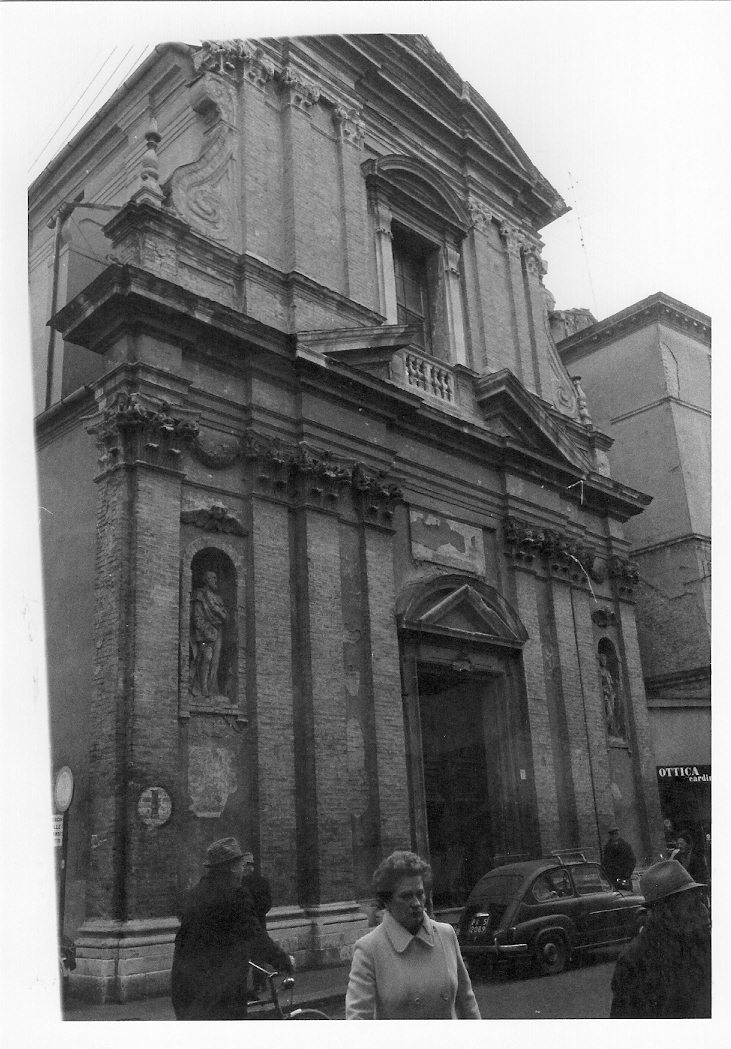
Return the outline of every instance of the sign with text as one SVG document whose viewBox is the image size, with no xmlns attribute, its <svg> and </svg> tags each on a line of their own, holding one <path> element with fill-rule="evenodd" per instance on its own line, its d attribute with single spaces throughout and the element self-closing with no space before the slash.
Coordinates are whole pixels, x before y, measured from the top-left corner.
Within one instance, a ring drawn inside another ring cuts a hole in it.
<svg viewBox="0 0 731 1049">
<path fill-rule="evenodd" d="M 62 847 L 63 843 L 63 829 L 64 817 L 62 813 L 61 815 L 53 814 L 53 833 L 54 847 Z"/>
<path fill-rule="evenodd" d="M 711 765 L 680 765 L 678 766 L 657 766 L 657 772 L 658 778 L 662 780 L 684 780 L 691 783 L 711 783 Z"/>
</svg>

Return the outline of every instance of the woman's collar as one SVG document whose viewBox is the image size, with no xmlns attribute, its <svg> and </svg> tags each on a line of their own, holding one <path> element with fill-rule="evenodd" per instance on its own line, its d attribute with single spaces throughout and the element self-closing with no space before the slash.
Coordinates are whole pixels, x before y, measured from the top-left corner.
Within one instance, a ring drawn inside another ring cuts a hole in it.
<svg viewBox="0 0 731 1049">
<path fill-rule="evenodd" d="M 433 924 L 429 916 L 425 914 L 421 925 L 416 934 L 412 934 L 398 922 L 393 917 L 389 911 L 385 909 L 382 923 L 386 933 L 393 947 L 398 953 L 402 953 L 409 945 L 413 939 L 417 939 L 430 947 L 434 947 L 434 931 Z"/>
</svg>

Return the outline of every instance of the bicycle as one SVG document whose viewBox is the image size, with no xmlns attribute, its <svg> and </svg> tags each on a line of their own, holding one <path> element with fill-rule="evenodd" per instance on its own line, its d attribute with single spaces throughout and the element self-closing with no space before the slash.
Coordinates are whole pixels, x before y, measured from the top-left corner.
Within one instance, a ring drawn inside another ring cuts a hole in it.
<svg viewBox="0 0 731 1049">
<path fill-rule="evenodd" d="M 281 974 L 275 971 L 271 972 L 257 965 L 254 961 L 249 961 L 250 967 L 265 978 L 269 988 L 270 1000 L 265 1000 L 262 1004 L 272 1004 L 274 1011 L 274 1016 L 269 1018 L 277 1019 L 306 1020 L 331 1020 L 329 1016 L 321 1010 L 308 1008 L 293 1008 L 292 1000 L 295 982 L 292 976 L 283 977 L 281 984 L 277 988 L 276 980 Z M 281 991 L 289 991 L 289 1005 L 283 1008 L 279 996 Z"/>
</svg>

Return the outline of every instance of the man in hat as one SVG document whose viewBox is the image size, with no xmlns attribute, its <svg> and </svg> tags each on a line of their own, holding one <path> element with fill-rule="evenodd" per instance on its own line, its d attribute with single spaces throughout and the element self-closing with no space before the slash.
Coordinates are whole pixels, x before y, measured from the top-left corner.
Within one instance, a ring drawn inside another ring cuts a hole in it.
<svg viewBox="0 0 731 1049">
<path fill-rule="evenodd" d="M 706 902 L 705 887 L 695 882 L 689 874 L 676 860 L 668 859 L 652 865 L 641 877 L 640 886 L 648 912 L 646 923 L 639 934 L 623 951 L 617 961 L 612 982 L 613 999 L 610 1018 L 698 1018 L 711 1016 L 711 953 L 710 918 Z"/>
<path fill-rule="evenodd" d="M 627 883 L 631 883 L 636 861 L 635 855 L 629 843 L 620 837 L 619 828 L 613 825 L 609 832 L 609 838 L 604 848 L 603 865 L 606 873 L 612 883 L 617 887 L 627 887 Z"/>
<path fill-rule="evenodd" d="M 292 962 L 286 953 L 270 938 L 257 920 L 250 894 L 241 884 L 244 867 L 244 854 L 235 838 L 229 837 L 215 842 L 207 849 L 206 874 L 186 896 L 179 930 L 176 936 L 172 972 L 172 1000 L 177 1020 L 234 1020 L 247 1018 L 247 993 L 248 963 L 250 959 L 260 965 L 269 963 L 274 969 L 292 972 Z"/>
<path fill-rule="evenodd" d="M 267 928 L 267 914 L 272 905 L 272 897 L 270 885 L 266 878 L 255 871 L 254 856 L 250 851 L 243 854 L 244 868 L 242 885 L 249 893 L 252 898 L 254 913 L 263 930 Z M 253 989 L 252 1000 L 258 1000 L 258 992 L 262 991 L 265 986 L 265 977 L 254 970 L 253 977 Z"/>
</svg>

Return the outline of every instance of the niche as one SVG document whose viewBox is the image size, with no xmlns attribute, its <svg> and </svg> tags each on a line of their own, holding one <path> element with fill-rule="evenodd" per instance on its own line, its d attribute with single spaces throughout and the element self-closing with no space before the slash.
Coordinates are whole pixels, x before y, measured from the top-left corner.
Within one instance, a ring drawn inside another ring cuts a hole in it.
<svg viewBox="0 0 731 1049">
<path fill-rule="evenodd" d="M 603 699 L 604 713 L 608 736 L 612 739 L 621 740 L 626 740 L 626 727 L 621 688 L 621 680 L 619 662 L 614 645 L 608 638 L 604 637 L 598 642 L 597 653 L 598 667 Z"/>
<path fill-rule="evenodd" d="M 188 692 L 191 703 L 197 707 L 231 707 L 237 704 L 238 679 L 237 573 L 231 558 L 223 551 L 214 547 L 206 547 L 195 554 L 191 563 L 191 585 L 189 597 Z"/>
</svg>

